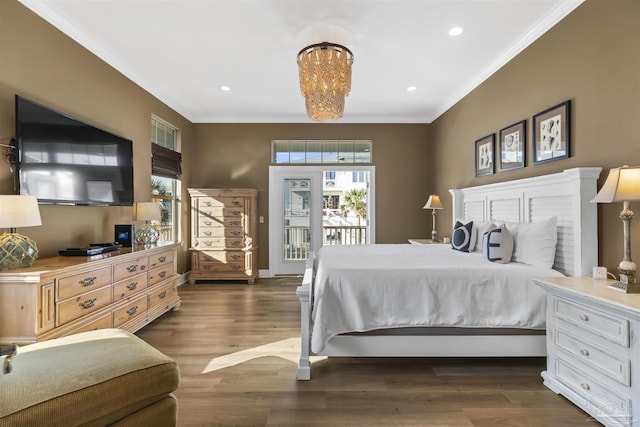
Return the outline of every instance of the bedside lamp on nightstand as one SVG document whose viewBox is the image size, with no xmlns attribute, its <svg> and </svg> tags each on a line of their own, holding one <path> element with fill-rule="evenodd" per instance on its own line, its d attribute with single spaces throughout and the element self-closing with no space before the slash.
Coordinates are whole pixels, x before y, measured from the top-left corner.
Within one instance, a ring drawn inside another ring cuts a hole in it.
<svg viewBox="0 0 640 427">
<path fill-rule="evenodd" d="M 423 207 L 423 209 L 432 209 L 432 240 L 433 242 L 437 241 L 436 220 L 436 210 L 443 209 L 442 204 L 438 195 L 433 194 L 429 196 L 427 203 Z"/>
<path fill-rule="evenodd" d="M 629 293 L 640 293 L 640 284 L 635 280 L 636 264 L 631 260 L 630 245 L 630 223 L 633 218 L 634 214 L 630 209 L 630 201 L 640 201 L 640 167 L 630 167 L 625 165 L 619 168 L 612 168 L 603 186 L 598 193 L 590 202 L 600 203 L 623 202 L 623 209 L 620 213 L 619 217 L 623 222 L 623 232 L 624 252 L 623 259 L 619 264 L 618 269 L 620 273 L 620 281 L 609 285 L 609 287 Z"/>
</svg>

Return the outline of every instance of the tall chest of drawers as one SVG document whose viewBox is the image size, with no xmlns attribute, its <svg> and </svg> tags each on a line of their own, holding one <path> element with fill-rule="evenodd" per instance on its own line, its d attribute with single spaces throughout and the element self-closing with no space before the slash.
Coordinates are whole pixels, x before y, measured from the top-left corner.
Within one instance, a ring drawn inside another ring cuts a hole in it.
<svg viewBox="0 0 640 427">
<path fill-rule="evenodd" d="M 258 193 L 256 189 L 194 189 L 188 189 L 191 199 L 191 264 L 190 283 L 194 283 L 198 280 L 246 280 L 252 285 L 258 275 L 257 257 L 258 243 L 257 199 Z"/>
<path fill-rule="evenodd" d="M 581 277 L 533 279 L 535 283 L 547 291 L 547 369 L 542 374 L 546 386 L 555 392 L 561 394 L 606 426 L 640 426 L 640 294 L 627 294 L 608 288 L 607 281 Z"/>
<path fill-rule="evenodd" d="M 36 260 L 32 266 L 24 269 L 7 270 L 0 272 L 0 343 L 11 343 L 26 344 L 95 329 L 118 328 L 133 332 L 143 327 L 167 311 L 179 308 L 180 300 L 177 290 L 177 244 L 169 243 L 146 249 L 128 249 L 90 257 L 55 257 Z"/>
</svg>

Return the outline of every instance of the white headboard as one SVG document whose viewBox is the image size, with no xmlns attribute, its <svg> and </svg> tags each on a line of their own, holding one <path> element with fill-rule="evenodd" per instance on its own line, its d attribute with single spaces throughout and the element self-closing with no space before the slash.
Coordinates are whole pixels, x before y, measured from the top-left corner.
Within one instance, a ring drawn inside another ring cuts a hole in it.
<svg viewBox="0 0 640 427">
<path fill-rule="evenodd" d="M 567 169 L 559 173 L 460 189 L 449 190 L 453 198 L 453 222 L 457 219 L 503 221 L 527 223 L 538 221 L 554 216 L 558 218 L 558 236 L 554 268 L 567 276 L 578 276 L 591 275 L 592 266 L 598 265 L 597 216 L 597 205 L 589 202 L 597 193 L 597 181 L 601 167 Z"/>
</svg>

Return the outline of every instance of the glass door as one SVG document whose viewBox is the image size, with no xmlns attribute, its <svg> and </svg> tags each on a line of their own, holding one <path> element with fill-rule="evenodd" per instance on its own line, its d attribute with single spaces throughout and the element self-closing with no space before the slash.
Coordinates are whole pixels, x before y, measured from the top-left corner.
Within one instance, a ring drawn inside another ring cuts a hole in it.
<svg viewBox="0 0 640 427">
<path fill-rule="evenodd" d="M 269 173 L 269 248 L 270 270 L 271 275 L 302 274 L 311 251 L 317 252 L 323 245 L 361 245 L 375 242 L 374 225 L 374 174 L 375 170 L 373 166 L 354 166 L 325 165 L 321 166 L 271 166 Z"/>
</svg>

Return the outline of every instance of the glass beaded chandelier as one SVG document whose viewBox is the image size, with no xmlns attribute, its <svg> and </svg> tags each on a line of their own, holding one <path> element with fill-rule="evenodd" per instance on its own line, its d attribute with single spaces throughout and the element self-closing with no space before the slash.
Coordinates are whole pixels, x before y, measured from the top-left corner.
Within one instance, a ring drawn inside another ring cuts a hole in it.
<svg viewBox="0 0 640 427">
<path fill-rule="evenodd" d="M 354 58 L 352 52 L 342 45 L 326 42 L 306 46 L 297 54 L 297 60 L 299 71 L 300 86 L 302 94 L 305 98 L 307 114 L 312 120 L 321 122 L 327 119 L 337 120 L 343 116 L 345 97 L 349 94 L 351 86 L 351 68 Z"/>
</svg>

